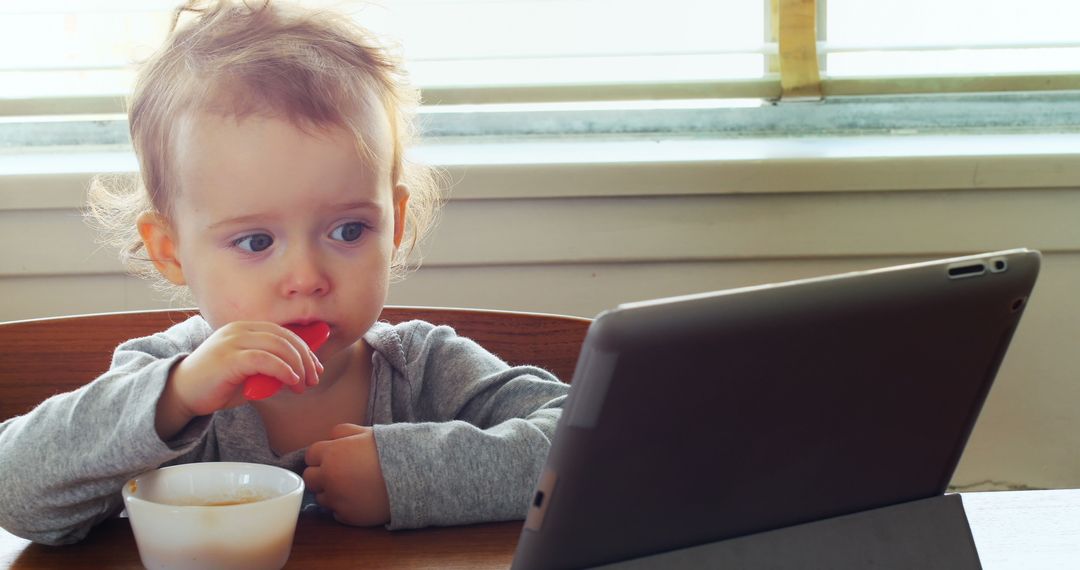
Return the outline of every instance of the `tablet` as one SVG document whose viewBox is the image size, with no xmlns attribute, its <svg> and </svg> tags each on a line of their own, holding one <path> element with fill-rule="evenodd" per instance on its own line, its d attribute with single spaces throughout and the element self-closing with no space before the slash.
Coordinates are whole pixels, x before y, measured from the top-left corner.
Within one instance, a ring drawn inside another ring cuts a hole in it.
<svg viewBox="0 0 1080 570">
<path fill-rule="evenodd" d="M 1038 251 L 1018 249 L 811 279 L 622 305 L 597 317 L 588 332 L 560 421 L 515 553 L 513 568 L 577 568 L 621 561 L 816 520 L 944 494 L 1033 287 L 1041 263 Z"/>
</svg>

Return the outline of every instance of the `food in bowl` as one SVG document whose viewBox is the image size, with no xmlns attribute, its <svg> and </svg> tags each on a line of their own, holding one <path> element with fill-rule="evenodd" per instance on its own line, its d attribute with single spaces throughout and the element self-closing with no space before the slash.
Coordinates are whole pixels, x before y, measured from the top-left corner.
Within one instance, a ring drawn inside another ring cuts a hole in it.
<svg viewBox="0 0 1080 570">
<path fill-rule="evenodd" d="M 122 492 L 142 562 L 148 568 L 224 568 L 247 569 L 281 568 L 289 558 L 304 488 L 303 479 L 291 471 L 268 465 L 234 462 L 214 462 L 171 466 L 144 473 L 129 481 Z"/>
</svg>

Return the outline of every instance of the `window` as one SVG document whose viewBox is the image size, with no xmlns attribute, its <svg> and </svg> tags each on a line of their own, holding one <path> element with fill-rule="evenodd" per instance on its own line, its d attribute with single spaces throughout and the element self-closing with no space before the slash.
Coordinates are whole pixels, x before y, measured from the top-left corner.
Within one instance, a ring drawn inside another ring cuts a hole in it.
<svg viewBox="0 0 1080 570">
<path fill-rule="evenodd" d="M 1028 73 L 1074 73 L 1080 70 L 1080 35 L 1075 24 L 1080 8 L 1074 0 L 989 1 L 985 0 L 828 0 L 827 39 L 825 43 L 827 54 L 826 67 L 831 77 L 921 75 L 1020 74 Z"/>
<path fill-rule="evenodd" d="M 417 84 L 446 103 L 464 100 L 452 91 L 498 91 L 504 93 L 513 88 L 546 88 L 577 85 L 593 91 L 605 85 L 679 84 L 763 76 L 761 32 L 765 16 L 759 0 L 669 0 L 663 3 L 614 0 L 388 0 L 382 3 L 320 0 L 306 3 L 344 11 L 369 28 L 399 44 Z M 129 91 L 132 64 L 152 51 L 165 38 L 175 2 L 123 0 L 38 0 L 0 3 L 0 97 L 11 99 L 71 97 L 115 97 Z"/>
<path fill-rule="evenodd" d="M 848 98 L 845 113 L 875 113 L 864 97 L 956 93 L 1050 92 L 1074 106 L 1069 90 L 1080 89 L 1080 34 L 1073 30 L 1080 8 L 1074 0 L 705 0 L 380 0 L 309 0 L 304 3 L 344 11 L 378 33 L 397 40 L 433 118 L 424 124 L 438 133 L 452 134 L 465 123 L 453 117 L 482 110 L 501 112 L 502 127 L 487 114 L 482 122 L 499 133 L 520 127 L 527 133 L 571 132 L 578 119 L 550 121 L 551 113 L 595 113 L 598 108 L 615 109 L 601 122 L 618 132 L 669 132 L 695 125 L 724 125 L 728 132 L 789 133 L 800 125 L 775 125 L 754 115 L 776 112 L 774 102 Z M 176 0 L 10 0 L 0 3 L 0 117 L 122 112 L 122 96 L 129 91 L 133 64 L 155 49 L 167 32 Z M 522 120 L 522 112 L 545 121 Z M 873 125 L 848 118 L 845 124 Z M 507 109 L 492 104 L 524 104 Z M 970 98 L 953 105 L 963 110 Z M 883 125 L 892 131 L 910 126 Z M 478 133 L 475 121 L 467 130 Z"/>
</svg>

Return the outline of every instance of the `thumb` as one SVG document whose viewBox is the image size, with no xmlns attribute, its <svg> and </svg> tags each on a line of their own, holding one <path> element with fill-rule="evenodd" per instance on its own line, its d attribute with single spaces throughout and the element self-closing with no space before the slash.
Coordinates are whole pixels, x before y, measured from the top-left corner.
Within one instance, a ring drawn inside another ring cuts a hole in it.
<svg viewBox="0 0 1080 570">
<path fill-rule="evenodd" d="M 343 424 L 338 424 L 331 428 L 329 436 L 330 439 L 338 439 L 367 432 L 371 429 L 354 424 L 348 423 L 341 423 Z"/>
</svg>

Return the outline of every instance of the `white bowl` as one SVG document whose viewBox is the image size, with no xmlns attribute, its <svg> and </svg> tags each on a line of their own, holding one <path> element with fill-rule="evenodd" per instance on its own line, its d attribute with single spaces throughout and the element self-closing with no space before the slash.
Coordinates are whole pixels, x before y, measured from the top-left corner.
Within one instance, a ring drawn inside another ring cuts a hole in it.
<svg viewBox="0 0 1080 570">
<path fill-rule="evenodd" d="M 304 487 L 303 479 L 294 473 L 278 467 L 251 463 L 227 462 L 187 464 L 167 467 L 141 474 L 127 483 L 122 492 L 142 562 L 148 569 L 174 568 L 183 569 L 220 568 L 251 569 L 282 568 L 290 554 Z"/>
</svg>

